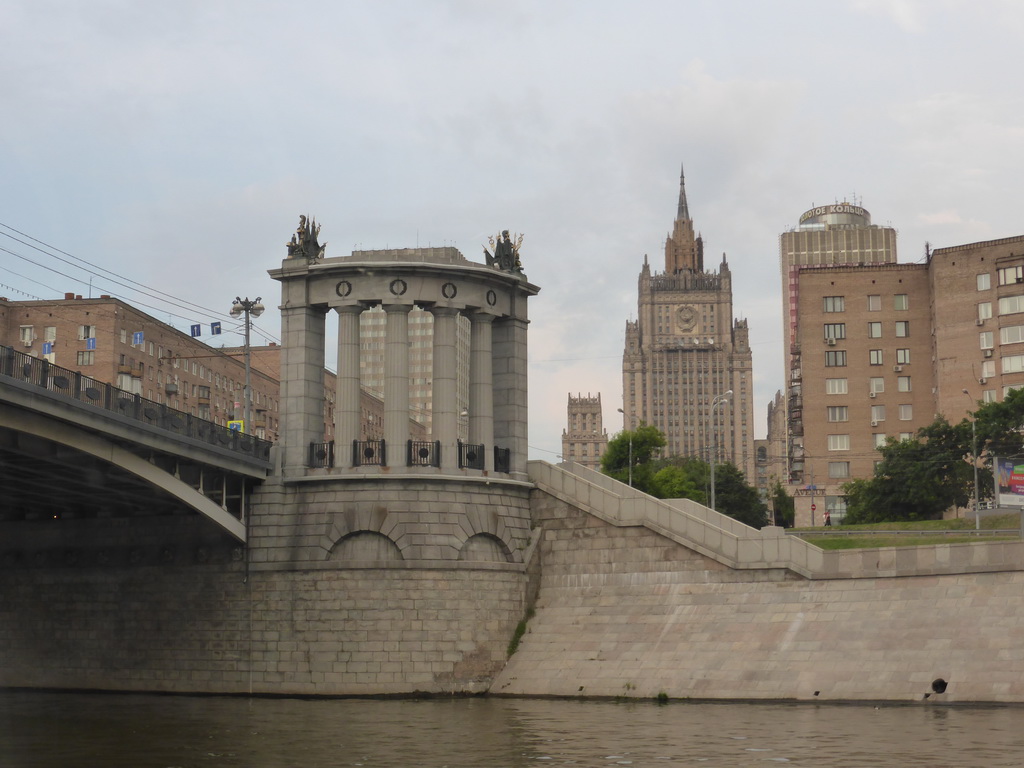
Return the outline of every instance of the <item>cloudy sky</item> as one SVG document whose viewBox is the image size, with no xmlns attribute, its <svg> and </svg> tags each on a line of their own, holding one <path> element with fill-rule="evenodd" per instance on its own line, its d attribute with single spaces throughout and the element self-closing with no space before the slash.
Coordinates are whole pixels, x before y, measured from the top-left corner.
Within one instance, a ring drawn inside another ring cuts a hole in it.
<svg viewBox="0 0 1024 768">
<path fill-rule="evenodd" d="M 1024 4 L 1010 0 L 773 0 L 635 0 L 631 3 L 602 0 L 399 0 L 314 2 L 253 0 L 0 0 L 0 180 L 0 294 L 13 299 L 60 297 L 65 291 L 117 294 L 181 328 L 219 318 L 237 294 L 263 297 L 271 308 L 257 324 L 267 339 L 277 339 L 279 288 L 266 272 L 279 264 L 300 212 L 316 216 L 333 257 L 361 248 L 454 245 L 475 260 L 489 235 L 503 228 L 526 234 L 521 255 L 529 279 L 543 289 L 530 306 L 531 456 L 550 459 L 558 455 L 568 393 L 601 393 L 609 432 L 621 428 L 621 356 L 625 321 L 636 313 L 636 279 L 645 253 L 662 269 L 664 240 L 675 212 L 680 164 L 685 164 L 690 210 L 712 265 L 726 252 L 734 275 L 734 312 L 751 321 L 759 431 L 763 436 L 765 405 L 783 382 L 778 236 L 812 205 L 854 199 L 899 232 L 900 261 L 919 261 L 926 249 L 1023 234 L 1020 181 L 1024 176 Z M 41 242 L 64 252 L 45 256 Z"/>
</svg>

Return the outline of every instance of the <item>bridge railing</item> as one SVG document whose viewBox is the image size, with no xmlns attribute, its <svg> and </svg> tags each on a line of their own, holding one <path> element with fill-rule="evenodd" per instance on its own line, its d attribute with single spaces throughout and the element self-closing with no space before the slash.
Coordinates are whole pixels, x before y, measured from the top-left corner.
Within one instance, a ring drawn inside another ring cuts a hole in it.
<svg viewBox="0 0 1024 768">
<path fill-rule="evenodd" d="M 0 375 L 32 385 L 37 388 L 73 399 L 167 431 L 269 461 L 272 442 L 233 430 L 217 424 L 97 380 L 81 373 L 55 365 L 44 359 L 30 356 L 7 346 L 0 345 Z"/>
</svg>

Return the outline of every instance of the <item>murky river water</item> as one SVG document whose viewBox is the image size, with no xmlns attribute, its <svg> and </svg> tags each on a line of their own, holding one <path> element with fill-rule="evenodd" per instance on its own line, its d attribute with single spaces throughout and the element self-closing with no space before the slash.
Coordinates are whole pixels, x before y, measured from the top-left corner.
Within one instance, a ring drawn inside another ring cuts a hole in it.
<svg viewBox="0 0 1024 768">
<path fill-rule="evenodd" d="M 0 766 L 7 768 L 193 768 L 264 768 L 346 766 L 475 766 L 769 766 L 783 764 L 820 768 L 878 766 L 979 767 L 1024 765 L 1024 708 L 889 707 L 767 704 L 625 703 L 535 700 L 467 699 L 418 701 L 246 699 L 135 695 L 95 695 L 0 692 Z"/>
</svg>

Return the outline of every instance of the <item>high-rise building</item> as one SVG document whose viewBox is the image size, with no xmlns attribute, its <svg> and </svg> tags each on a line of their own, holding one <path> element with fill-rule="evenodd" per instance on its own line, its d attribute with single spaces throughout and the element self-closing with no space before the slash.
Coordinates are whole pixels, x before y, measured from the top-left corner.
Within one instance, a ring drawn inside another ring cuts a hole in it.
<svg viewBox="0 0 1024 768">
<path fill-rule="evenodd" d="M 863 207 L 845 201 L 838 203 L 810 208 L 801 215 L 797 227 L 780 235 L 780 269 L 785 298 L 784 335 L 787 377 L 786 408 L 781 411 L 776 407 L 771 414 L 774 425 L 786 420 L 786 441 L 770 441 L 771 462 L 788 466 L 788 478 L 796 490 L 816 490 L 801 487 L 815 484 L 805 480 L 806 458 L 803 397 L 804 361 L 802 356 L 800 303 L 801 275 L 808 270 L 845 265 L 895 264 L 896 260 L 896 233 L 893 228 L 872 225 L 870 213 Z M 823 480 L 820 471 L 816 480 Z"/>
<path fill-rule="evenodd" d="M 999 401 L 1010 390 L 1024 386 L 1024 236 L 937 249 L 921 264 L 869 263 L 799 269 L 794 273 L 797 317 L 789 351 L 791 361 L 788 404 L 789 478 L 796 502 L 796 525 L 821 525 L 826 510 L 837 523 L 846 511 L 842 485 L 854 478 L 870 478 L 880 455 L 877 450 L 889 439 L 908 439 L 939 415 L 954 423 L 983 403 Z"/>
<path fill-rule="evenodd" d="M 414 308 L 408 315 L 410 415 L 430 432 L 432 422 L 433 348 L 433 314 L 420 308 Z M 377 397 L 382 397 L 385 389 L 385 364 L 384 343 L 386 327 L 386 314 L 379 306 L 360 314 L 360 363 L 362 387 Z M 466 414 L 459 419 L 459 438 L 466 440 L 468 425 L 470 320 L 461 315 L 457 320 L 456 365 L 457 402 L 460 413 Z M 386 251 L 354 251 L 351 257 L 378 260 L 392 255 L 392 260 L 409 259 L 428 261 L 433 257 L 442 256 L 447 260 L 459 253 L 455 248 L 421 248 Z"/>
<path fill-rule="evenodd" d="M 696 233 L 689 212 L 684 178 L 681 174 L 677 214 L 665 244 L 665 272 L 653 272 L 645 256 L 638 283 L 638 319 L 627 321 L 623 362 L 624 426 L 630 430 L 644 423 L 656 426 L 666 437 L 665 455 L 691 456 L 735 463 L 751 483 L 754 479 L 754 445 L 752 360 L 747 322 L 733 317 L 731 272 L 724 254 L 716 271 L 705 271 L 703 238 Z"/>
<path fill-rule="evenodd" d="M 573 461 L 595 470 L 599 470 L 601 461 L 607 447 L 608 439 L 607 432 L 604 428 L 600 392 L 595 396 L 573 396 L 569 393 L 568 397 L 567 414 L 567 426 L 562 435 L 562 456 L 567 461 Z"/>
</svg>

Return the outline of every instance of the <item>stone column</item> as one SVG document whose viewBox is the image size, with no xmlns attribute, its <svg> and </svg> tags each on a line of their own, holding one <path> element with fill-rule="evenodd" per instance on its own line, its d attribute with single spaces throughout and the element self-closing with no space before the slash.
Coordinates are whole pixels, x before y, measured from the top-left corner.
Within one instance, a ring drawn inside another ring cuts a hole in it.
<svg viewBox="0 0 1024 768">
<path fill-rule="evenodd" d="M 494 438 L 497 445 L 511 449 L 511 473 L 525 476 L 528 448 L 527 326 L 529 322 L 524 318 L 511 317 L 495 321 L 493 331 L 494 410 Z"/>
<path fill-rule="evenodd" d="M 484 445 L 485 470 L 494 471 L 494 455 L 493 450 L 495 443 L 492 341 L 492 324 L 494 316 L 482 313 L 474 313 L 469 316 L 471 324 L 470 349 L 469 414 L 469 443 Z"/>
<path fill-rule="evenodd" d="M 413 306 L 409 304 L 386 304 L 382 306 L 386 313 L 384 417 L 384 434 L 386 442 L 386 462 L 388 467 L 404 467 L 406 463 L 406 452 L 409 435 L 409 395 L 408 316 Z"/>
<path fill-rule="evenodd" d="M 304 474 L 307 463 L 310 443 L 324 441 L 325 424 L 324 417 L 325 309 L 301 305 L 282 307 L 281 314 L 283 349 L 280 372 L 281 393 L 280 406 L 281 440 L 284 452 L 283 465 L 285 474 Z"/>
<path fill-rule="evenodd" d="M 432 412 L 433 436 L 441 445 L 441 467 L 447 469 L 456 469 L 458 460 L 457 453 L 457 333 L 458 309 L 435 307 L 429 310 L 433 316 L 433 340 L 432 363 L 433 374 L 432 397 Z"/>
<path fill-rule="evenodd" d="M 350 467 L 352 462 L 352 442 L 360 438 L 361 424 L 360 338 L 360 315 L 364 308 L 360 306 L 345 306 L 336 308 L 338 315 L 338 333 L 337 350 L 338 368 L 336 384 L 335 425 L 335 467 Z"/>
</svg>

